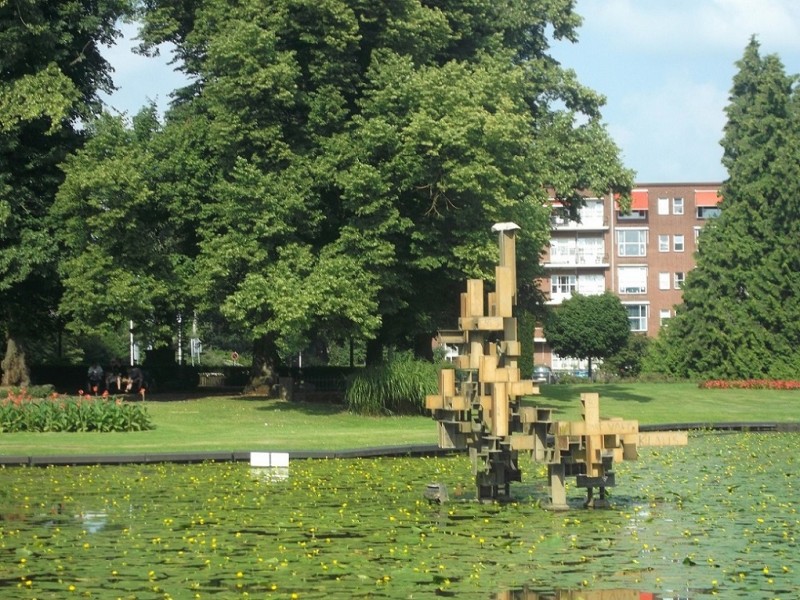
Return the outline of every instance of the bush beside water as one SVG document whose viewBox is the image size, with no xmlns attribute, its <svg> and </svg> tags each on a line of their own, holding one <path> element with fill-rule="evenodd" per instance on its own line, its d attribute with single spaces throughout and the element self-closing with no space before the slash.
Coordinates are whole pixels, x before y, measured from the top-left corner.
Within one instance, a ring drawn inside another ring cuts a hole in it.
<svg viewBox="0 0 800 600">
<path fill-rule="evenodd" d="M 348 382 L 345 398 L 349 411 L 359 414 L 370 415 L 425 414 L 425 395 L 438 393 L 438 371 L 441 366 L 427 361 L 414 359 L 410 354 L 401 354 L 383 365 L 367 368 L 351 377 Z"/>
<path fill-rule="evenodd" d="M 34 398 L 23 390 L 16 393 L 9 391 L 7 397 L 0 401 L 0 433 L 25 432 L 121 432 L 149 430 L 153 428 L 148 412 L 143 404 L 133 404 L 116 399 L 83 395 L 76 397 L 69 397 L 53 394 L 49 398 L 41 399 Z"/>
</svg>

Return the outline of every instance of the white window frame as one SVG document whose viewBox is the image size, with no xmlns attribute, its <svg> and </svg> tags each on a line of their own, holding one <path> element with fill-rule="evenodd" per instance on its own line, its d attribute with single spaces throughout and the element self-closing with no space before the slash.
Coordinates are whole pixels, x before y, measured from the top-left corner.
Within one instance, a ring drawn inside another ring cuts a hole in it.
<svg viewBox="0 0 800 600">
<path fill-rule="evenodd" d="M 677 215 L 684 215 L 684 207 L 685 205 L 683 197 L 676 197 L 672 199 L 672 214 Z"/>
<path fill-rule="evenodd" d="M 566 295 L 571 295 L 577 291 L 577 277 L 574 275 L 553 275 L 551 278 L 551 294 Z M 565 280 L 562 282 L 558 280 Z"/>
<path fill-rule="evenodd" d="M 674 289 L 682 289 L 685 282 L 685 272 L 675 272 L 673 280 L 674 282 Z"/>
<path fill-rule="evenodd" d="M 647 332 L 648 308 L 648 304 L 626 304 L 625 307 L 628 312 L 628 316 L 631 332 Z M 636 315 L 632 314 L 631 309 L 636 309 L 640 314 Z"/>
<path fill-rule="evenodd" d="M 599 295 L 605 292 L 605 276 L 602 274 L 582 274 L 578 276 L 577 287 L 578 294 L 586 295 Z"/>
<path fill-rule="evenodd" d="M 619 257 L 644 257 L 647 253 L 647 229 L 621 228 L 616 230 L 617 236 L 617 253 Z M 634 234 L 638 239 L 631 240 L 627 239 L 629 234 Z"/>
<path fill-rule="evenodd" d="M 664 235 L 660 234 L 658 237 L 659 252 L 669 252 L 670 246 L 670 235 Z"/>
<path fill-rule="evenodd" d="M 670 309 L 661 309 L 660 312 L 659 318 L 659 322 L 660 326 L 664 326 L 666 321 L 667 321 L 672 317 L 672 313 Z"/>
<path fill-rule="evenodd" d="M 617 272 L 618 290 L 618 294 L 622 295 L 643 294 L 647 294 L 647 267 L 642 265 L 633 265 L 629 266 L 619 266 Z M 629 275 L 622 275 L 626 273 Z"/>
<path fill-rule="evenodd" d="M 673 237 L 673 252 L 685 252 L 685 236 L 682 234 L 674 234 Z"/>
<path fill-rule="evenodd" d="M 659 290 L 667 290 L 671 289 L 671 284 L 670 286 L 671 278 L 669 272 L 659 272 Z"/>
<path fill-rule="evenodd" d="M 669 198 L 657 198 L 657 215 L 669 215 Z"/>
</svg>

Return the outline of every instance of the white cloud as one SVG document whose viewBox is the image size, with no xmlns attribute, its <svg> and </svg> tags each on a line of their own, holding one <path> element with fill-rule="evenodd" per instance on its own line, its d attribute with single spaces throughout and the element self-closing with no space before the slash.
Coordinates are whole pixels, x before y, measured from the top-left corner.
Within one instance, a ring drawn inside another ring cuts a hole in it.
<svg viewBox="0 0 800 600">
<path fill-rule="evenodd" d="M 578 11 L 589 22 L 615 34 L 608 39 L 617 46 L 629 46 L 633 50 L 660 53 L 668 51 L 678 54 L 695 53 L 699 51 L 724 52 L 743 49 L 750 37 L 755 34 L 768 52 L 783 52 L 800 49 L 800 2 L 794 0 L 579 0 Z"/>
<path fill-rule="evenodd" d="M 726 175 L 720 163 L 722 152 L 719 143 L 726 118 L 724 114 L 735 66 L 751 36 L 755 34 L 761 45 L 762 54 L 778 53 L 789 74 L 800 72 L 800 0 L 578 0 L 576 11 L 585 18 L 577 46 L 553 48 L 556 56 L 578 72 L 580 80 L 609 98 L 603 114 L 610 133 L 622 150 L 625 163 L 637 171 L 639 181 L 723 180 Z"/>
</svg>

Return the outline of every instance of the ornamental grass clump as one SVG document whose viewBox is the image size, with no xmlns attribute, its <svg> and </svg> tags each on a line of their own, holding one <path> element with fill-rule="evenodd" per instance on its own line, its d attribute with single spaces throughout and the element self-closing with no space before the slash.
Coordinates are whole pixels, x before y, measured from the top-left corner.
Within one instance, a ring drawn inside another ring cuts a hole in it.
<svg viewBox="0 0 800 600">
<path fill-rule="evenodd" d="M 359 414 L 372 415 L 425 414 L 425 395 L 437 393 L 437 378 L 438 366 L 430 362 L 416 359 L 407 354 L 401 354 L 382 365 L 368 368 L 352 376 L 348 381 L 345 399 L 350 411 Z"/>
<path fill-rule="evenodd" d="M 110 398 L 105 395 L 99 398 L 81 394 L 76 398 L 54 394 L 45 399 L 37 399 L 32 397 L 23 390 L 17 393 L 9 392 L 7 397 L 0 401 L 0 433 L 24 432 L 85 432 L 89 431 L 110 432 L 142 431 L 154 428 L 144 404 L 133 404 Z"/>
</svg>

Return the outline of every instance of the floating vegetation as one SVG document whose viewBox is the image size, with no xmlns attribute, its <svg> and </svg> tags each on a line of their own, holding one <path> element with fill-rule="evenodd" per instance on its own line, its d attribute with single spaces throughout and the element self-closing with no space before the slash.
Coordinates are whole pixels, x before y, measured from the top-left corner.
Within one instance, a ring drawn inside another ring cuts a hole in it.
<svg viewBox="0 0 800 600">
<path fill-rule="evenodd" d="M 292 461 L 288 471 L 275 474 L 240 463 L 95 467 L 0 467 L 0 596 L 33 599 L 80 597 L 139 599 L 162 598 L 423 598 L 437 595 L 488 599 L 506 590 L 586 590 L 630 589 L 683 598 L 795 598 L 800 585 L 798 458 L 800 454 L 800 435 L 752 434 L 694 435 L 688 448 L 643 449 L 641 461 L 618 465 L 619 486 L 609 491 L 613 510 L 583 511 L 583 489 L 569 488 L 570 512 L 548 512 L 539 507 L 547 495 L 544 473 L 530 467 L 509 504 L 476 503 L 469 460 L 464 457 Z M 446 484 L 451 501 L 440 505 L 425 501 L 424 490 L 432 480 Z"/>
</svg>

